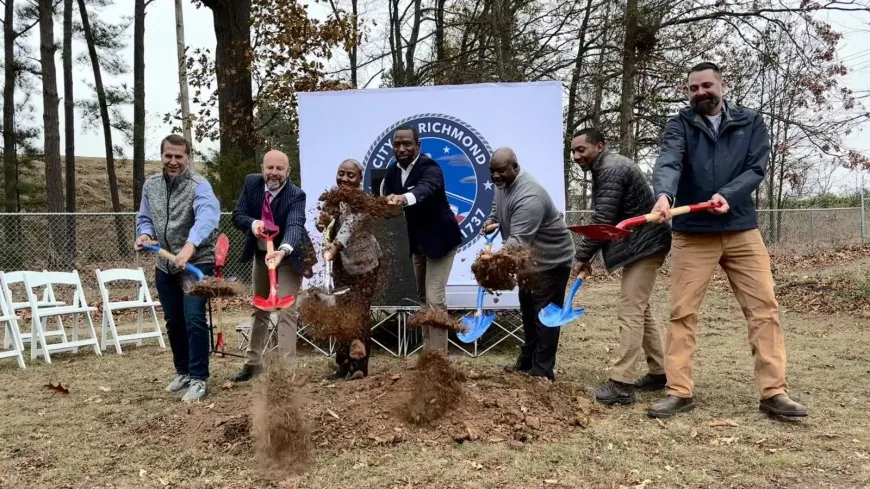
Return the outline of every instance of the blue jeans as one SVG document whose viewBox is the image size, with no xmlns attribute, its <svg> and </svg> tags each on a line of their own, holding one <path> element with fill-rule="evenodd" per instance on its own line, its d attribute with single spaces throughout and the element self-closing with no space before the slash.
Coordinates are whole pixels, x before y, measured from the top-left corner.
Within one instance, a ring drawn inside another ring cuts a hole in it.
<svg viewBox="0 0 870 489">
<path fill-rule="evenodd" d="M 155 273 L 157 293 L 164 312 L 167 334 L 173 355 L 173 362 L 178 375 L 189 375 L 191 379 L 204 380 L 209 377 L 209 340 L 206 313 L 207 298 L 187 296 L 184 292 L 183 280 L 196 280 L 188 272 L 169 274 L 157 269 Z M 213 264 L 195 265 L 207 276 L 213 275 Z"/>
</svg>

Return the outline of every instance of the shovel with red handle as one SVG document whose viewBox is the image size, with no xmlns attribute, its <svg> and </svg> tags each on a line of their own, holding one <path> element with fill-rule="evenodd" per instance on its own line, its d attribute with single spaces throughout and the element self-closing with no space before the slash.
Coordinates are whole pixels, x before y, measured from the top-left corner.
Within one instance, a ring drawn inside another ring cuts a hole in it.
<svg viewBox="0 0 870 489">
<path fill-rule="evenodd" d="M 253 297 L 253 306 L 264 311 L 274 311 L 290 307 L 295 303 L 295 296 L 291 294 L 281 298 L 278 297 L 278 290 L 276 266 L 273 260 L 267 260 L 270 288 L 269 297 L 265 298 L 255 295 Z M 265 223 L 264 229 L 261 234 L 262 238 L 266 241 L 267 254 L 274 252 L 274 247 L 273 240 L 279 229 L 270 223 Z"/>
<path fill-rule="evenodd" d="M 226 262 L 230 244 L 226 235 L 222 233 L 218 238 L 215 247 L 215 274 L 218 279 L 223 279 L 222 270 Z M 223 324 L 222 317 L 222 298 L 217 296 L 218 322 L 218 327 L 217 338 L 214 350 L 226 354 L 226 348 L 223 339 L 223 333 L 222 328 Z"/>
<path fill-rule="evenodd" d="M 617 240 L 626 237 L 632 232 L 630 228 L 649 222 L 657 222 L 661 217 L 661 213 L 649 213 L 649 214 L 638 216 L 624 220 L 616 225 L 599 224 L 570 226 L 567 228 L 574 232 L 582 235 L 590 239 L 608 241 Z M 674 216 L 707 210 L 719 207 L 722 203 L 708 203 L 695 204 L 683 206 L 671 209 L 671 215 Z"/>
</svg>

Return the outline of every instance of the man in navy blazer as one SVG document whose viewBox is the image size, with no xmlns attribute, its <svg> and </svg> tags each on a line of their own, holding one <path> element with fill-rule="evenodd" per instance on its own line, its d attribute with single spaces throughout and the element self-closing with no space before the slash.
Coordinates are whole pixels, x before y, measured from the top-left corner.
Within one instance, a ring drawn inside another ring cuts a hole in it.
<svg viewBox="0 0 870 489">
<path fill-rule="evenodd" d="M 306 194 L 289 180 L 290 173 L 288 156 L 279 151 L 270 151 L 263 157 L 262 174 L 250 174 L 245 179 L 240 197 L 232 214 L 233 225 L 247 234 L 241 258 L 244 263 L 253 260 L 253 288 L 255 294 L 264 297 L 269 295 L 269 285 L 267 260 L 274 260 L 276 264 L 279 297 L 297 293 L 300 287 L 304 268 L 303 262 L 309 244 L 305 224 Z M 246 361 L 240 372 L 231 379 L 236 382 L 247 381 L 262 370 L 261 358 L 271 313 L 256 308 L 246 355 Z M 291 307 L 278 312 L 277 334 L 279 347 L 285 360 L 293 360 L 296 354 L 297 314 L 295 308 Z M 262 236 L 266 222 L 271 221 L 279 230 L 274 239 L 275 251 L 267 255 L 265 241 Z"/>
<path fill-rule="evenodd" d="M 388 196 L 388 202 L 404 206 L 411 254 L 413 258 L 419 299 L 422 305 L 434 308 L 446 308 L 446 286 L 457 250 L 462 241 L 460 228 L 447 200 L 443 173 L 438 163 L 420 152 L 419 134 L 413 126 L 403 125 L 394 130 L 392 142 L 396 163 L 387 169 L 381 188 L 381 195 Z M 448 334 L 446 330 L 428 327 L 424 329 L 424 348 L 447 351 Z"/>
</svg>

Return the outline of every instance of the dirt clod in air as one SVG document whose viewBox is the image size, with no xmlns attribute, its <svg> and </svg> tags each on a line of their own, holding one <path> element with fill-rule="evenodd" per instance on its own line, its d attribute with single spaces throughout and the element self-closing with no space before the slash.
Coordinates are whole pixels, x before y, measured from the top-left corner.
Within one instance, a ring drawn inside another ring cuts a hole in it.
<svg viewBox="0 0 870 489">
<path fill-rule="evenodd" d="M 451 332 L 464 332 L 465 330 L 462 324 L 461 319 L 450 316 L 446 310 L 436 308 L 424 307 L 411 316 L 408 322 L 408 326 L 412 328 L 420 328 L 427 326 L 447 330 Z"/>
<path fill-rule="evenodd" d="M 299 296 L 300 310 L 300 319 L 308 328 L 308 335 L 315 340 L 324 340 L 332 338 L 339 342 L 350 341 L 361 337 L 366 324 L 365 320 L 368 312 L 351 301 L 336 300 L 335 306 L 325 301 L 318 291 L 314 289 L 308 289 Z"/>
<path fill-rule="evenodd" d="M 319 206 L 322 211 L 332 216 L 336 216 L 340 214 L 340 204 L 343 203 L 347 204 L 353 214 L 362 214 L 372 218 L 384 218 L 390 210 L 385 196 L 373 196 L 364 192 L 361 188 L 335 187 L 324 192 L 319 198 Z M 318 217 L 318 220 L 325 221 L 325 218 Z M 328 221 L 322 223 L 327 226 Z"/>
<path fill-rule="evenodd" d="M 462 384 L 466 379 L 465 375 L 453 367 L 447 357 L 440 350 L 425 350 L 420 357 L 414 374 L 413 387 L 405 401 L 400 407 L 402 416 L 405 421 L 417 425 L 425 425 L 437 420 L 456 407 L 462 401 L 464 394 Z"/>
<path fill-rule="evenodd" d="M 252 407 L 251 432 L 256 459 L 260 461 L 264 469 L 274 477 L 279 479 L 298 475 L 304 472 L 311 466 L 313 446 L 310 429 L 303 417 L 301 406 L 302 387 L 308 380 L 298 375 L 279 361 L 273 361 L 268 364 L 258 380 Z"/>
<path fill-rule="evenodd" d="M 233 297 L 246 294 L 246 290 L 244 285 L 240 283 L 209 276 L 204 278 L 204 280 L 192 283 L 188 291 L 189 296 L 209 298 L 228 297 Z"/>
<path fill-rule="evenodd" d="M 479 253 L 471 267 L 472 272 L 478 284 L 489 292 L 513 290 L 517 285 L 519 280 L 520 285 L 525 285 L 532 265 L 531 252 L 525 247 L 510 247 L 489 253 L 483 251 Z"/>
</svg>

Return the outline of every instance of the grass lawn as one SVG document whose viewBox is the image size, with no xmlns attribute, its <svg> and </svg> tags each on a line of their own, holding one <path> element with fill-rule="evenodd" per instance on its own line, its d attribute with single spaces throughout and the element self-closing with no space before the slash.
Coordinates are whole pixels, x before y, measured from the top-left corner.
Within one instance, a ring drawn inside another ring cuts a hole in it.
<svg viewBox="0 0 870 489">
<path fill-rule="evenodd" d="M 311 379 L 300 392 L 314 445 L 314 465 L 298 479 L 270 481 L 255 462 L 248 432 L 252 385 L 228 385 L 225 380 L 239 369 L 240 359 L 212 358 L 209 398 L 190 407 L 163 389 L 173 376 L 170 352 L 152 345 L 126 347 L 124 357 L 108 351 L 101 359 L 84 349 L 76 355 L 57 355 L 52 366 L 38 361 L 21 372 L 10 359 L 0 365 L 0 488 L 284 488 L 440 488 L 727 488 L 870 487 L 870 431 L 867 419 L 870 360 L 870 320 L 863 314 L 813 315 L 786 309 L 781 316 L 787 340 L 789 393 L 810 408 L 810 418 L 800 422 L 777 421 L 759 413 L 745 323 L 734 299 L 723 287 L 712 288 L 702 309 L 695 370 L 697 410 L 664 423 L 646 417 L 643 410 L 661 394 L 643 394 L 634 407 L 608 408 L 594 405 L 584 390 L 605 380 L 616 348 L 615 304 L 617 289 L 614 282 L 588 282 L 580 296 L 588 315 L 563 329 L 555 385 L 500 371 L 513 360 L 514 349 L 476 359 L 454 355 L 454 365 L 466 374 L 466 398 L 444 418 L 429 427 L 408 426 L 395 413 L 410 390 L 412 361 L 375 352 L 369 379 L 331 384 L 322 380 L 330 371 L 330 359 L 306 353 L 302 366 Z M 657 316 L 667 315 L 664 277 L 656 290 Z M 66 396 L 43 387 L 50 381 L 70 388 Z"/>
</svg>

